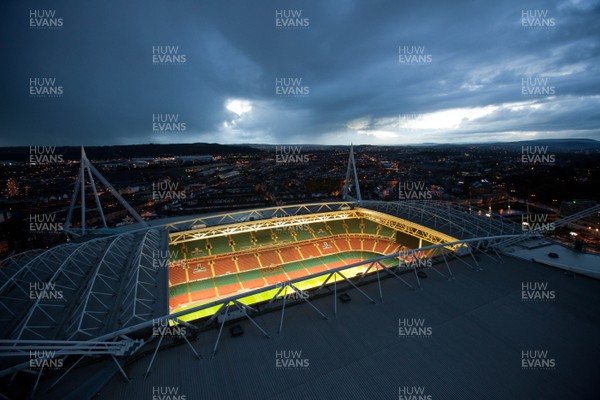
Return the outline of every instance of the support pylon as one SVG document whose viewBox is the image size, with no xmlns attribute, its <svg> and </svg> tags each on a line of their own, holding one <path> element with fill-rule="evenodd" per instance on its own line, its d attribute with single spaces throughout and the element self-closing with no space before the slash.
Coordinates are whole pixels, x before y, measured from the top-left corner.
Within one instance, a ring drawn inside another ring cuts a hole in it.
<svg viewBox="0 0 600 400">
<path fill-rule="evenodd" d="M 343 200 L 355 200 L 362 201 L 362 199 L 358 179 L 356 165 L 354 155 L 353 146 L 351 143 L 346 177 L 344 185 L 343 194 Z M 350 188 L 351 174 L 353 170 L 354 183 L 356 190 L 356 199 L 349 195 Z"/>
<path fill-rule="evenodd" d="M 65 232 L 74 236 L 79 237 L 86 235 L 86 213 L 89 211 L 97 211 L 101 218 L 103 227 L 108 228 L 106 220 L 97 190 L 94 175 L 140 224 L 148 226 L 147 222 L 139 215 L 90 162 L 82 145 L 81 150 L 81 155 L 80 166 L 73 194 L 64 227 Z M 80 194 L 81 220 L 81 228 L 72 228 L 72 222 L 73 213 L 77 205 L 77 195 Z M 86 186 L 91 187 L 97 208 L 91 210 L 86 208 Z M 86 185 L 86 173 L 90 183 Z"/>
</svg>

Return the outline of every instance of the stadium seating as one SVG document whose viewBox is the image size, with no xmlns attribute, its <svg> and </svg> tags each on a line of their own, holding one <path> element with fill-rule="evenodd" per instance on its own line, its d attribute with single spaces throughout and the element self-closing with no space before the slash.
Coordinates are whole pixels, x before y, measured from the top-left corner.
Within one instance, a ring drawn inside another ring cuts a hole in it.
<svg viewBox="0 0 600 400">
<path fill-rule="evenodd" d="M 386 251 L 389 245 L 389 242 L 384 240 L 380 240 L 376 242 L 373 248 L 373 251 L 380 254 L 387 254 Z"/>
<path fill-rule="evenodd" d="M 300 260 L 301 256 L 296 248 L 297 247 L 285 247 L 280 249 L 280 254 L 283 259 L 284 262 L 286 263 Z"/>
<path fill-rule="evenodd" d="M 336 255 L 327 261 L 326 269 L 332 269 L 347 265 L 347 264 L 344 259 L 343 253 Z"/>
<path fill-rule="evenodd" d="M 232 249 L 228 242 L 230 240 L 225 236 L 214 237 L 209 239 L 210 247 L 211 247 L 210 252 L 212 255 L 216 255 L 230 253 Z"/>
<path fill-rule="evenodd" d="M 300 225 L 291 228 L 267 229 L 192 241 L 170 246 L 169 290 L 171 307 L 179 307 L 190 302 L 203 301 L 219 296 L 230 296 L 242 290 L 250 290 L 350 264 L 366 259 L 399 251 L 400 245 L 395 242 L 395 230 L 365 218 L 366 219 L 347 219 L 312 223 L 308 227 Z M 404 234 L 405 245 L 411 247 L 417 239 Z M 393 266 L 398 264 L 398 259 L 383 260 L 384 265 Z"/>
<path fill-rule="evenodd" d="M 389 227 L 380 224 L 379 227 L 379 235 L 388 238 L 395 239 L 395 230 Z"/>
<path fill-rule="evenodd" d="M 186 297 L 185 301 L 187 302 L 188 285 L 184 283 L 185 284 L 181 284 L 175 285 L 169 288 L 169 293 L 171 298 L 172 297 L 185 296 Z"/>
<path fill-rule="evenodd" d="M 286 264 L 282 266 L 287 275 L 291 279 L 299 278 L 308 275 L 309 273 L 304 266 L 304 265 L 301 261 L 297 261 L 292 263 Z"/>
<path fill-rule="evenodd" d="M 289 228 L 285 227 L 281 227 L 279 228 L 275 228 L 271 229 L 272 233 L 274 233 L 277 237 L 277 243 L 279 244 L 293 242 L 295 241 L 295 238 L 291 235 L 291 231 Z"/>
<path fill-rule="evenodd" d="M 275 243 L 271 237 L 272 233 L 269 229 L 266 230 L 260 230 L 253 233 L 253 234 L 256 239 L 256 244 L 258 247 L 271 245 Z"/>
<path fill-rule="evenodd" d="M 332 221 L 328 221 L 327 224 L 330 228 L 334 236 L 335 235 L 344 235 L 348 232 L 344 229 L 343 225 L 343 221 L 339 220 L 334 220 Z"/>
<path fill-rule="evenodd" d="M 209 278 L 213 277 L 212 270 L 208 260 L 205 258 L 201 260 L 197 259 L 189 260 L 188 263 L 188 271 L 189 280 L 192 281 Z"/>
<path fill-rule="evenodd" d="M 360 221 L 356 219 L 347 219 L 343 221 L 346 224 L 348 233 L 351 234 L 361 234 Z"/>
<path fill-rule="evenodd" d="M 363 233 L 369 235 L 377 235 L 379 224 L 376 223 L 367 219 L 361 219 L 362 223 L 364 227 L 363 229 Z"/>
<path fill-rule="evenodd" d="M 268 267 L 282 264 L 282 262 L 276 250 L 269 250 L 265 251 L 261 251 L 259 254 L 260 263 L 261 263 L 263 267 Z"/>
<path fill-rule="evenodd" d="M 317 248 L 314 243 L 308 243 L 300 246 L 300 250 L 299 250 L 305 259 L 310 258 L 319 257 L 321 254 Z"/>
<path fill-rule="evenodd" d="M 187 282 L 187 279 L 185 269 L 182 263 L 181 266 L 173 267 L 169 268 L 169 279 L 170 285 L 177 285 L 182 284 Z"/>
<path fill-rule="evenodd" d="M 201 300 L 209 299 L 217 296 L 216 286 L 216 279 L 209 279 L 203 280 L 190 283 L 190 288 L 191 298 L 193 302 Z"/>
<path fill-rule="evenodd" d="M 255 256 L 254 252 L 242 254 L 237 255 L 237 264 L 240 271 L 247 271 L 261 268 L 258 258 Z"/>
<path fill-rule="evenodd" d="M 238 274 L 230 274 L 228 275 L 221 276 L 214 279 L 215 285 L 220 296 L 232 294 L 242 289 L 238 276 Z"/>
<path fill-rule="evenodd" d="M 236 265 L 231 255 L 226 255 L 214 259 L 214 264 L 213 269 L 216 277 L 222 275 L 229 273 L 233 273 L 237 272 Z"/>
<path fill-rule="evenodd" d="M 241 273 L 238 275 L 241 283 L 245 289 L 254 289 L 262 287 L 267 284 L 260 271 L 256 270 L 254 271 L 250 271 Z"/>
<path fill-rule="evenodd" d="M 301 225 L 299 225 L 291 232 L 295 237 L 296 241 L 300 241 L 309 240 L 315 239 L 315 237 L 310 231 L 310 230 L 305 227 Z"/>
<path fill-rule="evenodd" d="M 169 262 L 173 262 L 185 259 L 184 258 L 184 256 L 181 243 L 173 245 L 169 245 L 168 252 L 169 250 Z"/>
<path fill-rule="evenodd" d="M 318 245 L 322 254 L 326 255 L 329 254 L 334 254 L 339 252 L 337 248 L 335 246 L 333 242 L 333 240 L 324 240 L 320 242 L 319 241 Z"/>
<path fill-rule="evenodd" d="M 187 258 L 189 259 L 201 257 L 208 255 L 206 244 L 206 240 L 202 239 L 193 241 L 187 243 Z"/>
<path fill-rule="evenodd" d="M 234 243 L 234 247 L 235 251 L 241 251 L 250 249 L 256 247 L 253 241 L 252 242 L 252 237 L 250 233 L 240 233 L 233 236 L 232 235 L 232 239 Z"/>
<path fill-rule="evenodd" d="M 355 237 L 351 237 L 350 240 L 350 245 L 351 249 L 356 250 L 362 250 L 362 243 L 360 238 Z"/>
<path fill-rule="evenodd" d="M 330 235 L 327 225 L 321 222 L 317 222 L 319 223 L 314 223 L 310 225 L 310 227 L 313 231 L 313 235 L 317 238 L 322 238 L 326 237 Z"/>
<path fill-rule="evenodd" d="M 344 251 L 348 251 L 350 250 L 350 246 L 349 242 L 346 237 L 336 237 L 335 242 L 336 245 L 339 250 L 343 252 Z"/>
</svg>

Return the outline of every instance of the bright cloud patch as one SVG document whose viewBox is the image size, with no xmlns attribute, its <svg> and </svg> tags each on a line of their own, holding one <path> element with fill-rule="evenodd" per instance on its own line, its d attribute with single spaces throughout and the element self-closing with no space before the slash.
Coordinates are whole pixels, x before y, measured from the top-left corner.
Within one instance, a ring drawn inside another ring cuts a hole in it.
<svg viewBox="0 0 600 400">
<path fill-rule="evenodd" d="M 238 99 L 233 99 L 227 101 L 225 105 L 226 109 L 240 117 L 243 115 L 252 111 L 252 106 L 250 101 Z"/>
</svg>

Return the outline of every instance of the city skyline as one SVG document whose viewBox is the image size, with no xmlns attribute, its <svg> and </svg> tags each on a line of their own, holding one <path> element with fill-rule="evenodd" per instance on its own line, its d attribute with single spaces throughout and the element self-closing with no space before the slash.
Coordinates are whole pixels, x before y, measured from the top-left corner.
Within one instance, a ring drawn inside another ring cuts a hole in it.
<svg viewBox="0 0 600 400">
<path fill-rule="evenodd" d="M 358 2 L 295 2 L 283 4 L 273 1 L 249 4 L 237 0 L 231 4 L 155 4 L 143 7 L 135 2 L 119 6 L 118 12 L 111 4 L 78 5 L 60 1 L 51 6 L 35 4 L 4 4 L 2 34 L 15 39 L 2 45 L 6 59 L 6 72 L 2 76 L 3 95 L 0 146 L 73 145 L 95 146 L 151 143 L 292 144 L 336 145 L 359 144 L 383 145 L 479 143 L 566 138 L 600 139 L 599 121 L 600 87 L 597 15 L 600 10 L 598 1 L 580 1 L 485 4 L 462 2 L 450 5 L 439 2 L 400 4 L 384 1 L 380 8 Z"/>
</svg>

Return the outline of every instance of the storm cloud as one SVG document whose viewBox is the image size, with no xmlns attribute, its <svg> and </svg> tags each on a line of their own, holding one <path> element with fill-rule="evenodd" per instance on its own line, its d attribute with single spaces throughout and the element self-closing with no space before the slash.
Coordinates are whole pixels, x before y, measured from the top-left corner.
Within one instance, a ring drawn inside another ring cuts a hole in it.
<svg viewBox="0 0 600 400">
<path fill-rule="evenodd" d="M 0 145 L 98 145 L 151 143 L 215 142 L 219 143 L 410 144 L 429 142 L 451 143 L 576 137 L 600 139 L 600 3 L 596 1 L 417 1 L 250 1 L 246 0 L 89 2 L 61 0 L 50 3 L 37 1 L 5 2 L 0 6 L 3 63 L 0 133 Z M 172 124 L 154 124 L 166 117 Z"/>
</svg>

